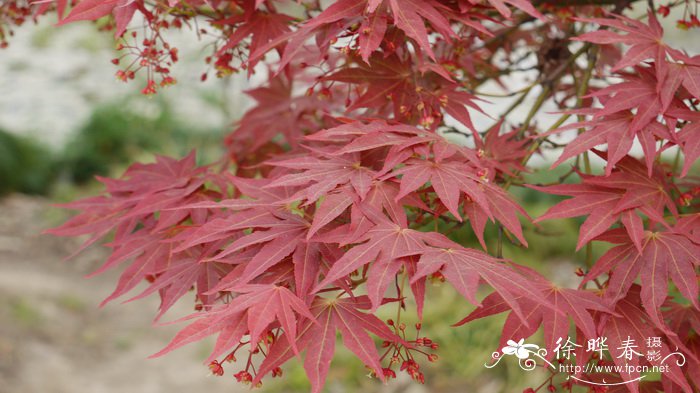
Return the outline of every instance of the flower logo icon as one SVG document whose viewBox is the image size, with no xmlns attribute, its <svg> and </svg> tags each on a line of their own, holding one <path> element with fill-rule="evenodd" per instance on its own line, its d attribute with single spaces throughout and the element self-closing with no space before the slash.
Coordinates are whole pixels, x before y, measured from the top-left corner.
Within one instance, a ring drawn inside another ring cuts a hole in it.
<svg viewBox="0 0 700 393">
<path fill-rule="evenodd" d="M 529 357 L 533 350 L 539 349 L 539 346 L 532 344 L 524 344 L 524 339 L 521 339 L 517 342 L 510 340 L 507 341 L 507 345 L 501 349 L 502 353 L 508 355 L 514 355 L 523 360 L 529 358 Z"/>
</svg>

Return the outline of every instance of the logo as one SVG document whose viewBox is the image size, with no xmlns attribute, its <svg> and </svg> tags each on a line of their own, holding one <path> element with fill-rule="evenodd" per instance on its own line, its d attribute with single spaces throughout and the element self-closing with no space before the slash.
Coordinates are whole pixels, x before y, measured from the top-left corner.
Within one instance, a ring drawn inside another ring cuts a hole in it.
<svg viewBox="0 0 700 393">
<path fill-rule="evenodd" d="M 644 343 L 637 344 L 629 335 L 610 351 L 607 337 L 598 337 L 587 341 L 585 347 L 572 341 L 570 337 L 557 339 L 554 355 L 548 357 L 549 351 L 535 344 L 525 343 L 524 338 L 518 341 L 508 340 L 505 347 L 499 352 L 492 353 L 492 362 L 484 364 L 486 368 L 494 368 L 506 357 L 513 356 L 518 359 L 519 367 L 525 371 L 531 371 L 539 367 L 546 368 L 556 373 L 562 373 L 567 375 L 567 380 L 573 380 L 583 384 L 602 386 L 611 386 L 628 384 L 640 381 L 647 377 L 646 373 L 664 373 L 671 372 L 673 368 L 682 367 L 686 362 L 685 356 L 676 348 L 674 352 L 664 354 L 662 342 L 660 337 L 647 337 Z M 623 378 L 620 382 L 606 382 L 605 375 L 618 374 Z M 586 360 L 579 363 L 575 363 L 578 357 Z M 602 378 L 591 378 L 596 375 L 602 375 Z"/>
</svg>

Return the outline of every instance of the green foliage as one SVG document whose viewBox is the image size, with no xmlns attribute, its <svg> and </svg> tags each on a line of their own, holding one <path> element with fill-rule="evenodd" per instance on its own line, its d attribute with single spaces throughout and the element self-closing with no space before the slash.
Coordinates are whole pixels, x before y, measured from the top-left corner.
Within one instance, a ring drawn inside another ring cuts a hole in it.
<svg viewBox="0 0 700 393">
<path fill-rule="evenodd" d="M 152 154 L 185 155 L 190 148 L 200 148 L 213 145 L 219 145 L 220 136 L 212 132 L 188 129 L 175 115 L 167 103 L 161 101 L 156 103 L 151 114 L 142 113 L 126 105 L 127 101 L 108 104 L 97 108 L 87 122 L 76 134 L 65 148 L 61 165 L 72 181 L 79 184 L 87 183 L 96 175 L 108 175 L 113 172 L 120 172 L 126 164 Z"/>
<path fill-rule="evenodd" d="M 30 194 L 45 194 L 49 189 L 52 182 L 56 177 L 57 172 L 52 159 L 52 154 L 43 146 L 31 139 L 18 136 L 0 130 L 0 196 L 15 191 Z"/>
</svg>

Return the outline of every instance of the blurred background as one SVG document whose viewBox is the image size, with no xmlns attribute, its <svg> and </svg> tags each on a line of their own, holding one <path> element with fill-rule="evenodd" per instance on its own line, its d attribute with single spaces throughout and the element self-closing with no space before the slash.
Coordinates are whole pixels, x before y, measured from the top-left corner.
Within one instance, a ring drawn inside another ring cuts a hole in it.
<svg viewBox="0 0 700 393">
<path fill-rule="evenodd" d="M 119 176 L 130 163 L 152 161 L 155 153 L 181 157 L 196 147 L 200 163 L 214 162 L 223 152 L 221 141 L 231 124 L 251 104 L 241 92 L 250 84 L 241 77 L 198 81 L 205 68 L 202 47 L 190 33 L 172 39 L 182 56 L 174 71 L 179 83 L 151 98 L 141 97 L 139 83 L 124 84 L 114 79 L 112 37 L 85 23 L 56 28 L 45 20 L 38 25 L 18 28 L 9 48 L 0 51 L 0 393 L 82 393 L 218 391 L 234 392 L 248 390 L 230 376 L 212 377 L 203 361 L 211 347 L 211 341 L 195 343 L 157 360 L 145 359 L 165 346 L 182 324 L 154 327 L 151 322 L 158 304 L 156 297 L 124 305 L 113 303 L 98 309 L 99 302 L 111 292 L 117 277 L 116 271 L 85 279 L 106 257 L 105 250 L 96 246 L 68 261 L 63 260 L 80 244 L 76 239 L 59 239 L 41 235 L 42 230 L 60 224 L 69 213 L 51 206 L 101 191 L 93 176 Z M 426 386 L 415 385 L 402 374 L 387 386 L 365 377 L 366 370 L 354 357 L 341 350 L 334 360 L 327 386 L 329 392 L 510 392 L 541 384 L 546 374 L 524 373 L 515 362 L 504 362 L 490 371 L 483 367 L 497 347 L 504 316 L 478 321 L 459 328 L 449 327 L 473 309 L 449 288 L 436 282 L 429 290 L 424 327 L 425 334 L 440 344 L 439 361 L 426 366 Z M 526 225 L 529 250 L 506 247 L 505 256 L 535 268 L 563 286 L 577 285 L 576 268 L 584 265 L 584 253 L 574 253 L 579 220 L 550 221 L 538 228 Z M 302 367 L 292 361 L 283 380 L 266 380 L 262 390 L 272 392 L 309 391 Z M 540 214 L 559 199 L 516 188 L 512 191 L 533 217 Z M 695 54 L 700 52 L 696 31 L 683 32 L 672 27 L 676 18 L 666 18 L 669 39 Z M 529 174 L 531 182 L 550 182 L 567 170 L 562 167 L 560 172 L 543 170 Z M 171 321 L 192 311 L 192 305 L 184 302 L 172 311 Z M 460 241 L 478 247 L 475 239 L 465 230 Z M 596 257 L 605 250 L 595 247 Z M 496 238 L 492 227 L 488 238 Z"/>
</svg>

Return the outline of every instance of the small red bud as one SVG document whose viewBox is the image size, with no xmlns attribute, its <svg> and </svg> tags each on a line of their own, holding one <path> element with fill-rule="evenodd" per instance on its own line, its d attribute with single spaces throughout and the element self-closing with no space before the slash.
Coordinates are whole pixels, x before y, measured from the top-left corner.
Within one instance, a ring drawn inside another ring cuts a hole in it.
<svg viewBox="0 0 700 393">
<path fill-rule="evenodd" d="M 209 368 L 213 375 L 220 376 L 224 375 L 224 370 L 222 366 L 218 361 L 214 360 L 209 364 Z"/>
</svg>

